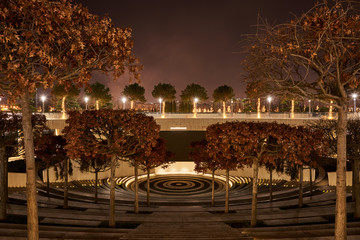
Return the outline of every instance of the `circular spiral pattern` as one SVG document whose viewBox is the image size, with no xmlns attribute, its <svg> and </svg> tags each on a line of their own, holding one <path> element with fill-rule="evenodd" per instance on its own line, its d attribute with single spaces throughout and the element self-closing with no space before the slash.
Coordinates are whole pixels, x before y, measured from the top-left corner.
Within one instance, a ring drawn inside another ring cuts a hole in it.
<svg viewBox="0 0 360 240">
<path fill-rule="evenodd" d="M 150 191 L 152 195 L 167 196 L 187 196 L 192 195 L 211 194 L 212 182 L 211 178 L 209 177 L 198 175 L 159 175 L 161 176 L 152 177 L 150 180 Z M 225 182 L 219 178 L 215 178 L 214 188 L 216 193 L 223 192 L 225 191 Z M 141 178 L 139 181 L 139 193 L 145 193 L 147 189 L 146 186 L 146 178 Z M 126 186 L 130 189 L 134 190 L 134 182 L 132 181 Z"/>
</svg>

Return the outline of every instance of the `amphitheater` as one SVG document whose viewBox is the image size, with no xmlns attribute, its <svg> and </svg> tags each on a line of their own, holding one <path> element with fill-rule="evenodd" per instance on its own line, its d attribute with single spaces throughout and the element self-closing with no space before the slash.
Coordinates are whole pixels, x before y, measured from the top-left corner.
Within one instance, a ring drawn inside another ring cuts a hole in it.
<svg viewBox="0 0 360 240">
<path fill-rule="evenodd" d="M 116 228 L 107 228 L 109 211 L 109 186 L 108 173 L 102 173 L 98 184 L 98 203 L 94 202 L 95 182 L 92 176 L 84 176 L 77 172 L 70 178 L 69 205 L 67 209 L 63 209 L 63 182 L 55 181 L 53 173 L 50 178 L 50 193 L 47 197 L 45 181 L 37 180 L 40 239 L 135 239 L 139 240 L 148 239 L 160 240 L 165 239 L 179 240 L 188 239 L 202 240 L 209 239 L 233 240 L 254 239 L 334 239 L 335 199 L 334 175 L 318 168 L 313 175 L 314 179 L 312 189 L 305 173 L 304 196 L 304 206 L 298 209 L 299 181 L 293 181 L 286 177 L 276 177 L 273 181 L 273 200 L 270 202 L 269 181 L 265 172 L 259 172 L 258 203 L 257 214 L 258 226 L 254 228 L 249 227 L 251 215 L 251 170 L 231 173 L 229 213 L 224 214 L 225 186 L 223 172 L 217 172 L 215 184 L 215 205 L 211 207 L 211 175 L 195 174 L 191 167 L 178 163 L 166 170 L 156 169 L 150 176 L 150 207 L 146 201 L 146 175 L 140 175 L 139 192 L 140 213 L 134 214 L 134 180 L 132 168 L 126 166 L 117 170 L 116 201 Z M 27 234 L 26 223 L 26 193 L 22 183 L 18 188 L 16 184 L 9 188 L 8 221 L 0 223 L 0 239 L 26 239 Z M 352 220 L 353 204 L 351 197 L 351 189 L 349 186 L 347 200 L 348 221 L 347 226 L 348 240 L 360 239 L 360 222 Z M 170 122 L 159 118 L 163 130 L 170 130 L 172 126 L 183 127 L 184 122 L 188 124 L 187 129 L 203 130 L 205 125 L 213 122 L 202 119 L 189 119 L 188 122 L 174 120 Z M 64 120 L 54 120 L 49 125 L 61 130 L 64 125 Z M 14 181 L 24 182 L 24 177 L 12 176 Z M 297 119 L 297 124 L 302 124 L 307 119 Z"/>
<path fill-rule="evenodd" d="M 304 197 L 304 208 L 298 208 L 298 182 L 278 179 L 273 181 L 273 201 L 269 202 L 269 180 L 263 180 L 259 181 L 258 208 L 258 228 L 249 228 L 251 201 L 251 181 L 249 177 L 232 176 L 230 187 L 230 213 L 224 214 L 225 184 L 223 175 L 217 175 L 215 183 L 215 206 L 211 207 L 211 179 L 209 175 L 189 174 L 152 174 L 150 180 L 150 207 L 146 203 L 146 179 L 145 175 L 140 176 L 139 191 L 140 213 L 134 214 L 134 176 L 117 177 L 116 196 L 116 228 L 108 228 L 109 196 L 109 182 L 107 178 L 102 179 L 98 184 L 98 203 L 94 203 L 95 182 L 91 180 L 81 180 L 71 181 L 69 193 L 69 208 L 63 210 L 63 185 L 60 181 L 51 183 L 49 198 L 46 193 L 46 185 L 38 180 L 38 195 L 40 239 L 173 239 L 177 240 L 184 239 L 315 239 L 333 239 L 334 227 L 335 196 L 334 187 L 329 187 L 325 171 L 318 170 L 312 191 L 310 192 L 309 182 L 305 182 Z M 26 239 L 26 195 L 23 188 L 10 188 L 7 223 L 0 223 L 0 239 Z M 353 204 L 349 194 L 348 199 L 348 239 L 360 239 L 360 222 L 352 221 L 351 216 Z"/>
</svg>

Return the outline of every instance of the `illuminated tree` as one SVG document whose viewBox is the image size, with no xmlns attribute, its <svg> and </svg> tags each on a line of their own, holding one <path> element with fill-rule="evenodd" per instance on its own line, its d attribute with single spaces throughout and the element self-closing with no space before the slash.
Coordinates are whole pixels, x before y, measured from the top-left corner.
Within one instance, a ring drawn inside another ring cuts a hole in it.
<svg viewBox="0 0 360 240">
<path fill-rule="evenodd" d="M 78 159 L 76 159 L 80 166 L 80 169 L 82 172 L 87 171 L 85 172 L 90 172 L 95 174 L 95 189 L 94 202 L 97 203 L 98 201 L 98 183 L 99 185 L 98 177 L 98 173 L 108 171 L 110 168 L 110 158 L 109 158 L 102 154 L 98 154 L 92 157 L 87 157 L 83 156 Z M 105 140 L 103 144 L 106 144 Z"/>
<path fill-rule="evenodd" d="M 156 85 L 155 85 L 153 90 L 152 92 L 152 96 L 155 98 L 161 98 L 163 101 L 162 109 L 162 113 L 165 113 L 165 108 L 166 102 L 169 102 L 175 100 L 176 96 L 176 91 L 174 86 L 170 84 L 164 83 L 160 83 Z"/>
<path fill-rule="evenodd" d="M 166 145 L 164 139 L 158 138 L 155 146 L 151 147 L 151 151 L 149 155 L 146 154 L 145 151 L 140 151 L 136 154 L 134 156 L 131 160 L 132 165 L 134 165 L 135 185 L 135 213 L 139 213 L 138 192 L 138 169 L 146 171 L 147 175 L 147 206 L 150 206 L 150 171 L 155 168 L 161 166 L 165 169 L 171 163 L 170 159 L 174 157 L 174 154 L 166 150 Z"/>
<path fill-rule="evenodd" d="M 104 87 L 106 86 L 98 82 L 94 82 L 96 83 L 90 85 L 90 86 L 85 89 L 86 94 L 92 99 L 95 99 L 95 109 L 98 111 L 101 105 L 102 104 L 107 103 L 111 101 L 112 97 L 109 92 L 110 92 L 110 89 Z"/>
<path fill-rule="evenodd" d="M 232 99 L 235 95 L 234 91 L 232 87 L 226 85 L 222 85 L 215 89 L 213 93 L 213 97 L 215 102 L 220 102 L 221 100 L 223 107 L 223 112 L 224 118 L 226 115 L 226 102 Z"/>
<path fill-rule="evenodd" d="M 354 212 L 354 219 L 360 219 L 360 193 L 359 172 L 360 150 L 360 119 L 356 118 L 354 119 L 349 119 L 347 123 L 347 159 L 351 161 L 352 165 L 352 174 L 353 172 L 352 181 L 352 198 L 355 203 Z M 331 151 L 331 156 L 336 156 L 337 152 L 337 139 L 336 130 L 337 122 L 334 120 L 319 120 L 310 125 L 312 127 L 318 129 L 324 132 L 324 137 L 328 143 Z"/>
<path fill-rule="evenodd" d="M 193 102 L 195 97 L 199 99 L 199 101 L 203 101 L 208 99 L 207 92 L 205 88 L 198 84 L 195 84 L 193 83 L 186 86 L 186 87 L 181 93 L 180 98 L 181 96 L 181 101 L 186 102 Z"/>
<path fill-rule="evenodd" d="M 1 199 L 0 210 L 0 219 L 5 220 L 6 218 L 6 204 L 8 197 L 8 190 L 7 181 L 8 177 L 7 170 L 7 165 L 8 161 L 7 157 L 14 155 L 22 154 L 23 144 L 23 137 L 22 124 L 21 126 L 22 119 L 21 115 L 13 113 L 7 112 L 0 112 L 0 178 L 1 182 L 0 187 L 0 195 Z M 33 114 L 31 118 L 31 125 L 33 129 L 33 133 L 36 139 L 41 135 L 43 131 L 47 129 L 46 124 L 46 120 L 45 115 Z M 13 153 L 13 152 L 9 154 L 9 149 L 16 149 L 17 151 Z M 19 139 L 21 140 L 19 143 Z"/>
<path fill-rule="evenodd" d="M 145 93 L 145 89 L 137 83 L 132 83 L 134 84 L 126 85 L 123 91 L 123 95 L 125 96 L 130 100 L 131 104 L 131 109 L 133 109 L 134 101 L 146 102 L 144 95 Z"/>
<path fill-rule="evenodd" d="M 317 159 L 319 159 L 324 156 L 328 155 L 328 143 L 324 137 L 324 132 L 320 130 L 316 129 L 308 128 L 301 126 L 296 127 L 289 127 L 287 130 L 287 134 L 282 136 L 281 140 L 282 142 L 282 148 L 284 152 L 286 159 L 288 162 L 289 168 L 298 168 L 299 175 L 299 207 L 303 207 L 303 166 L 307 165 L 311 167 L 317 167 L 318 163 Z"/>
<path fill-rule="evenodd" d="M 229 174 L 230 170 L 235 170 L 244 166 L 244 163 L 239 161 L 239 160 L 242 155 L 238 147 L 239 139 L 238 135 L 241 130 L 236 122 L 225 122 L 227 123 L 210 125 L 206 130 L 207 151 L 211 159 L 214 159 L 215 163 L 218 167 L 218 169 L 225 170 L 226 172 L 226 190 L 225 209 L 225 213 L 229 213 Z"/>
<path fill-rule="evenodd" d="M 146 156 L 150 155 L 152 147 L 156 145 L 156 141 L 159 137 L 159 127 L 153 118 L 131 110 L 120 110 L 102 109 L 97 111 L 69 112 L 68 125 L 64 130 L 65 137 L 67 142 L 66 148 L 68 156 L 72 159 L 100 157 L 101 154 L 103 159 L 110 158 L 110 206 L 109 227 L 115 227 L 115 170 L 117 162 L 130 159 L 139 152 L 143 151 Z"/>
<path fill-rule="evenodd" d="M 133 40 L 131 36 L 131 29 L 122 29 L 114 27 L 110 19 L 106 17 L 102 19 L 89 13 L 86 8 L 78 4 L 72 4 L 68 1 L 26 0 L 8 0 L 0 2 L 0 31 L 2 35 L 0 39 L 0 91 L 13 101 L 20 99 L 23 118 L 27 180 L 27 204 L 28 240 L 38 239 L 38 211 L 36 199 L 35 168 L 33 138 L 31 123 L 30 96 L 39 87 L 50 88 L 56 83 L 79 86 L 86 84 L 89 79 L 91 70 L 111 71 L 117 77 L 124 73 L 127 68 L 138 78 L 137 71 L 140 67 L 136 64 L 137 59 L 132 55 Z"/>
<path fill-rule="evenodd" d="M 67 112 L 66 111 L 66 98 L 69 97 L 77 97 L 80 93 L 80 89 L 77 88 L 73 85 L 67 88 L 64 87 L 66 86 L 59 84 L 55 84 L 52 90 L 52 92 L 56 97 L 61 99 L 61 108 L 63 113 Z"/>
<path fill-rule="evenodd" d="M 46 168 L 47 174 L 47 195 L 49 198 L 49 186 L 50 182 L 49 175 L 49 168 L 54 166 L 57 177 L 64 179 L 64 200 L 63 207 L 68 209 L 68 175 L 72 173 L 72 168 L 69 161 L 64 148 L 66 144 L 66 140 L 61 136 L 56 136 L 47 134 L 35 139 L 34 146 L 35 144 L 35 153 L 36 157 L 40 159 L 42 164 Z"/>
<path fill-rule="evenodd" d="M 359 87 L 360 45 L 360 25 L 358 24 L 360 17 L 355 7 L 353 7 L 350 1 L 335 1 L 334 5 L 324 1 L 289 23 L 272 26 L 266 23 L 259 27 L 256 35 L 250 37 L 250 44 L 247 62 L 250 67 L 248 71 L 254 76 L 253 81 L 262 81 L 273 87 L 273 91 L 280 95 L 284 94 L 298 98 L 312 99 L 327 104 L 331 101 L 338 113 L 337 136 L 337 169 L 335 229 L 335 239 L 346 239 L 346 231 L 346 146 L 347 106 L 352 92 Z"/>
<path fill-rule="evenodd" d="M 6 203 L 8 198 L 7 193 L 7 177 L 8 179 L 7 172 L 7 164 L 8 160 L 6 154 L 6 147 L 12 147 L 17 144 L 18 130 L 21 129 L 21 116 L 4 112 L 0 112 L 0 192 L 0 196 L 1 200 L 0 205 L 0 220 L 6 220 L 7 215 L 6 212 Z"/>
<path fill-rule="evenodd" d="M 211 206 L 214 206 L 215 202 L 215 172 L 218 168 L 217 162 L 212 158 L 209 155 L 207 149 L 207 143 L 206 139 L 201 141 L 191 143 L 191 149 L 192 149 L 189 155 L 189 158 L 194 161 L 195 165 L 195 171 L 199 173 L 206 173 L 207 171 L 211 171 L 212 175 L 212 189 Z"/>
</svg>

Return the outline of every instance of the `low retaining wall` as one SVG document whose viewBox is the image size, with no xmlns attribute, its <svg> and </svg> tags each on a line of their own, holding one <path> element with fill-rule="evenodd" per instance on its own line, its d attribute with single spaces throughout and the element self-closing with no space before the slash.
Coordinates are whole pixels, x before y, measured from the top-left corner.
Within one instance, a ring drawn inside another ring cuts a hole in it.
<svg viewBox="0 0 360 240">
<path fill-rule="evenodd" d="M 8 175 L 8 187 L 26 187 L 26 173 L 15 173 L 9 172 Z"/>
<path fill-rule="evenodd" d="M 328 185 L 331 186 L 336 186 L 336 172 L 330 172 L 326 173 L 328 174 Z M 352 186 L 352 171 L 347 171 L 346 174 L 346 186 Z"/>
</svg>

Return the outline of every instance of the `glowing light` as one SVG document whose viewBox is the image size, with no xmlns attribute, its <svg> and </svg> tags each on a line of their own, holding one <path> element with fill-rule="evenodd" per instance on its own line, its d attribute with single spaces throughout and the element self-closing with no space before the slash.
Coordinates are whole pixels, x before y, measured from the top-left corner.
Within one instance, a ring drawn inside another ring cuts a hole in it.
<svg viewBox="0 0 360 240">
<path fill-rule="evenodd" d="M 170 127 L 171 130 L 187 130 L 187 127 Z"/>
</svg>

